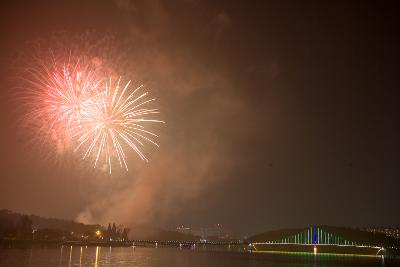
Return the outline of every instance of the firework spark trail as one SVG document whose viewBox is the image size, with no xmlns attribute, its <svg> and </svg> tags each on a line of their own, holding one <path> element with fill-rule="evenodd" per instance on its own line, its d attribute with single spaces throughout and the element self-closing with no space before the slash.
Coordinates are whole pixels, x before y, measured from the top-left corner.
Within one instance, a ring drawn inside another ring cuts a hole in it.
<svg viewBox="0 0 400 267">
<path fill-rule="evenodd" d="M 149 161 L 143 151 L 146 143 L 159 147 L 155 140 L 158 136 L 144 127 L 151 123 L 163 123 L 163 121 L 147 118 L 153 114 L 158 114 L 159 110 L 152 108 L 147 108 L 155 99 L 148 99 L 148 92 L 143 91 L 143 84 L 132 90 L 131 81 L 122 85 L 121 78 L 115 81 L 111 78 L 107 81 L 99 78 L 97 69 L 93 68 L 76 58 L 71 58 L 60 65 L 54 58 L 52 64 L 45 64 L 43 60 L 38 60 L 38 66 L 27 69 L 27 74 L 23 79 L 27 82 L 29 91 L 19 97 L 28 109 L 24 119 L 32 126 L 36 128 L 38 138 L 44 142 L 62 143 L 62 151 L 67 147 L 73 146 L 75 152 L 82 152 L 83 159 L 93 160 L 95 169 L 102 162 L 110 174 L 115 161 L 123 168 L 128 169 L 127 159 L 128 153 L 132 149 L 143 161 Z"/>
<path fill-rule="evenodd" d="M 114 155 L 118 160 L 120 167 L 124 167 L 128 172 L 128 166 L 126 160 L 126 153 L 123 147 L 129 147 L 134 150 L 139 157 L 143 160 L 148 161 L 141 149 L 147 142 L 158 147 L 158 144 L 152 139 L 159 137 L 154 133 L 147 130 L 142 124 L 149 122 L 153 122 L 164 123 L 160 120 L 146 119 L 147 115 L 160 113 L 157 109 L 142 108 L 156 99 L 145 99 L 149 92 L 145 92 L 137 96 L 137 92 L 144 86 L 140 85 L 128 95 L 130 83 L 132 82 L 128 81 L 121 91 L 120 85 L 121 79 L 120 77 L 113 88 L 111 77 L 109 81 L 105 83 L 103 91 L 94 96 L 83 106 L 85 110 L 80 118 L 80 123 L 75 126 L 75 132 L 71 137 L 77 140 L 78 144 L 75 150 L 84 150 L 83 159 L 94 157 L 94 167 L 96 167 L 102 157 L 111 175 L 112 166 L 112 159 Z"/>
<path fill-rule="evenodd" d="M 33 90 L 30 90 L 25 96 L 20 97 L 30 109 L 26 116 L 26 120 L 37 121 L 42 121 L 43 126 L 51 130 L 55 127 L 66 122 L 67 128 L 71 127 L 72 124 L 79 124 L 84 112 L 87 110 L 85 106 L 96 92 L 100 82 L 95 77 L 91 71 L 86 69 L 80 69 L 78 62 L 74 65 L 68 64 L 64 64 L 62 68 L 57 66 L 55 62 L 52 68 L 47 67 L 44 63 L 37 68 L 32 68 L 27 71 L 30 78 L 25 79 Z"/>
<path fill-rule="evenodd" d="M 74 70 L 71 75 L 68 67 L 64 66 L 61 78 L 59 73 L 54 73 L 52 79 L 52 84 L 48 85 L 48 94 L 51 99 L 44 101 L 49 104 L 49 108 L 50 116 L 54 116 L 56 121 L 66 121 L 68 129 L 71 125 L 75 123 L 79 125 L 86 111 L 92 97 L 100 83 L 100 81 L 94 81 L 94 75 L 90 72 L 84 73 Z"/>
<path fill-rule="evenodd" d="M 20 84 L 18 88 L 14 93 L 20 107 L 24 112 L 19 123 L 23 127 L 29 129 L 24 137 L 28 143 L 38 148 L 38 151 L 43 152 L 43 157 L 47 160 L 59 163 L 65 162 L 69 157 L 59 161 L 59 156 L 72 151 L 74 145 L 71 138 L 71 132 L 69 128 L 74 127 L 78 124 L 82 113 L 87 109 L 83 107 L 90 97 L 95 94 L 100 83 L 96 76 L 97 72 L 93 66 L 86 62 L 70 55 L 63 59 L 55 57 L 52 53 L 50 57 L 45 55 L 39 56 L 33 56 L 30 60 L 28 65 L 20 72 L 24 73 L 18 77 Z"/>
</svg>

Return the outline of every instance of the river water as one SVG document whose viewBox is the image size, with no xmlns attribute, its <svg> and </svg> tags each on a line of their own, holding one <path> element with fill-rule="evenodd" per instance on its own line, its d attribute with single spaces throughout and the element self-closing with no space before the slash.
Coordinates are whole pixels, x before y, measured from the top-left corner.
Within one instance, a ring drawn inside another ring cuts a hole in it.
<svg viewBox="0 0 400 267">
<path fill-rule="evenodd" d="M 193 267 L 204 266 L 227 266 L 231 267 L 240 266 L 259 267 L 257 266 L 278 267 L 310 266 L 315 267 L 354 266 L 361 266 L 365 267 L 372 266 L 400 266 L 400 261 L 394 259 L 378 257 L 354 256 L 320 255 L 315 256 L 311 254 L 280 254 L 260 253 L 194 250 L 174 248 L 116 247 L 112 248 L 104 247 L 68 247 L 64 246 L 63 248 L 42 248 L 20 249 L 11 248 L 7 249 L 0 249 L 0 267 L 37 266 L 43 267 L 64 266 L 135 266 L 139 267 L 143 266 L 189 266 Z"/>
</svg>

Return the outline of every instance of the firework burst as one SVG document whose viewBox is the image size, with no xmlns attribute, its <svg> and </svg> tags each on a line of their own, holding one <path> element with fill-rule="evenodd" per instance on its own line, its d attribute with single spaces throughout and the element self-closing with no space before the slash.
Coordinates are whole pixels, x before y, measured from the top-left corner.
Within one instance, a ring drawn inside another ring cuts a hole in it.
<svg viewBox="0 0 400 267">
<path fill-rule="evenodd" d="M 56 121 L 62 121 L 67 123 L 67 128 L 73 127 L 73 125 L 80 125 L 82 118 L 87 116 L 86 112 L 90 110 L 87 105 L 91 105 L 93 95 L 96 95 L 98 85 L 100 84 L 100 81 L 95 81 L 93 74 L 90 71 L 86 73 L 74 70 L 71 74 L 69 69 L 64 66 L 62 70 L 62 74 L 57 73 L 53 73 L 51 82 L 47 87 L 47 91 L 48 99 L 44 101 L 47 105 L 49 115 Z"/>
<path fill-rule="evenodd" d="M 155 140 L 158 136 L 153 132 L 146 130 L 145 125 L 152 122 L 163 123 L 163 121 L 151 119 L 147 119 L 148 115 L 160 113 L 157 109 L 149 108 L 145 107 L 155 100 L 154 98 L 148 99 L 148 92 L 139 93 L 143 90 L 143 85 L 139 86 L 132 91 L 130 88 L 130 80 L 123 86 L 121 86 L 121 77 L 115 82 L 110 78 L 104 85 L 104 90 L 99 92 L 88 100 L 82 107 L 84 108 L 79 119 L 79 123 L 72 128 L 73 133 L 72 137 L 77 143 L 76 151 L 83 151 L 83 158 L 89 158 L 94 160 L 94 167 L 98 166 L 99 161 L 103 161 L 110 174 L 112 169 L 112 159 L 117 158 L 120 167 L 128 170 L 126 151 L 127 148 L 133 149 L 142 160 L 148 161 L 145 154 L 141 151 L 146 142 L 158 147 Z"/>
<path fill-rule="evenodd" d="M 31 88 L 28 93 L 21 97 L 25 105 L 29 107 L 29 111 L 26 116 L 26 120 L 35 121 L 41 121 L 43 127 L 52 130 L 60 126 L 66 125 L 68 129 L 74 124 L 79 124 L 82 116 L 86 109 L 85 106 L 96 93 L 100 83 L 88 68 L 81 68 L 78 63 L 73 65 L 69 64 L 64 64 L 60 68 L 55 62 L 50 69 L 44 64 L 37 68 L 28 69 L 28 78 L 24 78 L 28 83 L 28 87 Z"/>
<path fill-rule="evenodd" d="M 95 168 L 99 166 L 107 169 L 111 175 L 112 166 L 119 164 L 121 168 L 128 170 L 127 158 L 129 152 L 133 150 L 142 160 L 149 161 L 143 152 L 146 144 L 150 144 L 159 147 L 155 140 L 159 137 L 154 133 L 146 129 L 149 123 L 162 121 L 149 118 L 152 114 L 160 113 L 157 109 L 147 107 L 156 99 L 148 98 L 148 94 L 141 85 L 133 89 L 130 81 L 121 86 L 121 78 L 104 80 L 99 78 L 98 71 L 87 64 L 78 64 L 79 60 L 74 64 L 69 63 L 59 64 L 55 63 L 49 67 L 44 64 L 37 68 L 28 69 L 27 79 L 29 91 L 21 97 L 25 105 L 29 108 L 24 120 L 36 128 L 38 138 L 43 142 L 52 142 L 58 154 L 64 153 L 70 146 L 75 153 L 81 153 L 83 158 L 92 161 Z"/>
</svg>

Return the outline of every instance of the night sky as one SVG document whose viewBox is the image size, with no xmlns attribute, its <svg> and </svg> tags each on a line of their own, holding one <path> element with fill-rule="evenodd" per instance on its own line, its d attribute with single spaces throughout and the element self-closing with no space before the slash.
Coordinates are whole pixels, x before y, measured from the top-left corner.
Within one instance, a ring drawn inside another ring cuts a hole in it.
<svg viewBox="0 0 400 267">
<path fill-rule="evenodd" d="M 399 62 L 398 7 L 376 1 L 213 1 L 191 0 L 169 1 L 127 1 L 86 1 L 2 1 L 0 5 L 1 14 L 0 75 L 0 207 L 31 214 L 105 224 L 114 221 L 128 225 L 144 223 L 167 228 L 179 225 L 209 226 L 219 222 L 240 235 L 275 229 L 324 224 L 342 226 L 400 226 L 399 100 Z M 158 129 L 160 148 L 150 152 L 150 163 L 145 163 L 132 153 L 128 163 L 134 167 L 127 173 L 120 171 L 110 176 L 92 168 L 84 161 L 76 161 L 66 154 L 47 157 L 51 149 L 29 141 L 33 130 L 20 125 L 21 112 L 14 93 L 19 88 L 15 81 L 19 74 L 18 56 L 30 54 L 29 44 L 38 40 L 47 45 L 56 35 L 71 39 L 89 32 L 94 38 L 115 37 L 114 48 L 127 73 L 132 72 L 149 85 L 153 94 L 157 96 L 162 119 L 167 123 Z"/>
</svg>

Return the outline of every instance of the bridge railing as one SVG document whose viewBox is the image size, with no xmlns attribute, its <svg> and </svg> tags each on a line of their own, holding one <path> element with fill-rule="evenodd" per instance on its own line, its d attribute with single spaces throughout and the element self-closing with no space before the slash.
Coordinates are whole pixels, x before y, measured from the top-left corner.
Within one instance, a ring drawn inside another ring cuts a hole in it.
<svg viewBox="0 0 400 267">
<path fill-rule="evenodd" d="M 328 245 L 339 245 L 360 246 L 364 244 L 346 239 L 339 235 L 331 233 L 320 227 L 309 227 L 298 233 L 281 239 L 268 241 L 264 243 L 277 244 L 300 244 L 321 245 L 323 244 Z"/>
</svg>

